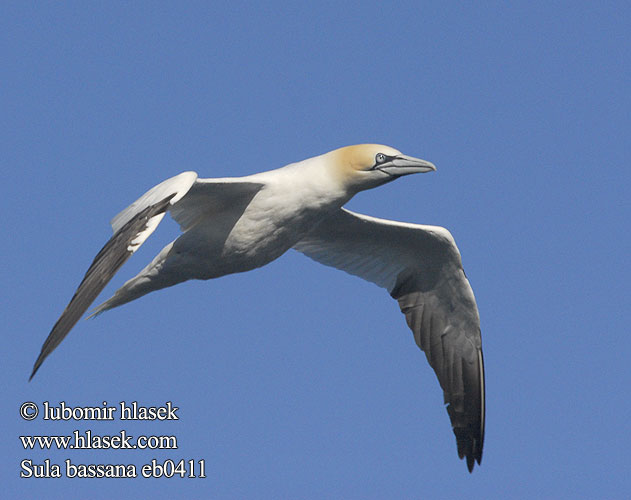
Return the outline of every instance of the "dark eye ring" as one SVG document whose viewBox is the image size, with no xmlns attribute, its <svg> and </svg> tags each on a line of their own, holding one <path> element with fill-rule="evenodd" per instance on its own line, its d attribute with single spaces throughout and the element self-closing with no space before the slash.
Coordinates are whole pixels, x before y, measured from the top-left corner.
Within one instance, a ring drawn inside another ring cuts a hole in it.
<svg viewBox="0 0 631 500">
<path fill-rule="evenodd" d="M 386 156 L 382 153 L 378 153 L 375 158 L 376 162 L 378 163 L 382 163 L 386 160 Z"/>
</svg>

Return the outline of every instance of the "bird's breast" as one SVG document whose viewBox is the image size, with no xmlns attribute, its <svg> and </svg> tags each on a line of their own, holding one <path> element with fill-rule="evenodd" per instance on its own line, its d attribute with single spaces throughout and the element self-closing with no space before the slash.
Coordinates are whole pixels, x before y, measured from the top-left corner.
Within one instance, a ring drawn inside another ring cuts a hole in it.
<svg viewBox="0 0 631 500">
<path fill-rule="evenodd" d="M 342 204 L 342 200 L 330 199 L 317 193 L 311 193 L 298 189 L 281 189 L 270 187 L 262 190 L 253 200 L 236 223 L 227 238 L 223 250 L 223 258 L 234 261 L 240 261 L 244 267 L 250 269 L 264 265 L 279 257 L 298 242 L 302 237 Z"/>
</svg>

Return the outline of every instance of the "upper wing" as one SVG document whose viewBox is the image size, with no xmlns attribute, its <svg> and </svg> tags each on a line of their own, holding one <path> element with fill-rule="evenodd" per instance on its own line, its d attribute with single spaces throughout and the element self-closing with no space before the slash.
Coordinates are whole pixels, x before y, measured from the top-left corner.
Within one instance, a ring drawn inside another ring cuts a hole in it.
<svg viewBox="0 0 631 500">
<path fill-rule="evenodd" d="M 189 190 L 197 178 L 196 172 L 184 172 L 161 183 L 150 190 L 131 205 L 116 216 L 111 222 L 114 234 L 97 255 L 88 270 L 70 302 L 50 332 L 35 363 L 29 381 L 33 377 L 46 357 L 57 347 L 123 264 L 144 242 L 156 228 L 171 205 L 181 199 Z"/>
<path fill-rule="evenodd" d="M 474 461 L 481 462 L 484 437 L 485 403 L 484 373 L 478 312 L 473 293 L 462 268 L 460 254 L 450 233 L 442 227 L 401 223 L 365 216 L 342 209 L 325 220 L 293 248 L 321 263 L 338 268 L 384 287 L 397 300 L 418 345 L 425 353 L 437 376 L 444 393 L 444 399 L 456 438 L 459 457 L 466 458 L 469 471 L 473 469 Z"/>
<path fill-rule="evenodd" d="M 169 209 L 171 215 L 179 224 L 184 233 L 173 242 L 169 244 L 140 272 L 121 286 L 112 297 L 94 309 L 93 316 L 136 299 L 150 292 L 194 278 L 206 279 L 205 274 L 208 270 L 208 265 L 204 255 L 220 254 L 220 248 L 226 240 L 234 226 L 263 184 L 246 181 L 236 178 L 224 178 L 220 179 L 198 179 L 183 198 Z"/>
<path fill-rule="evenodd" d="M 256 194 L 261 190 L 263 184 L 259 182 L 253 182 L 249 180 L 250 177 L 234 178 L 198 179 L 182 200 L 170 209 L 171 216 L 178 222 L 182 231 L 187 231 L 200 222 L 212 220 L 213 215 L 220 213 L 226 219 L 232 219 L 235 224 Z"/>
</svg>

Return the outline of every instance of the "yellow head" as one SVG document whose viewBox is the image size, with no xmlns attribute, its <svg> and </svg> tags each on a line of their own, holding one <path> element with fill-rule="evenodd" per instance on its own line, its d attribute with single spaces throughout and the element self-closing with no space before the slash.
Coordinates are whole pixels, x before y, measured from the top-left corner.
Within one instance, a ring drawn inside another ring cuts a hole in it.
<svg viewBox="0 0 631 500">
<path fill-rule="evenodd" d="M 389 146 L 374 144 L 360 144 L 341 148 L 330 152 L 325 155 L 337 174 L 349 189 L 356 191 L 368 189 L 384 184 L 404 175 L 432 171 L 436 170 L 435 166 L 430 162 L 404 155 L 399 151 Z"/>
</svg>

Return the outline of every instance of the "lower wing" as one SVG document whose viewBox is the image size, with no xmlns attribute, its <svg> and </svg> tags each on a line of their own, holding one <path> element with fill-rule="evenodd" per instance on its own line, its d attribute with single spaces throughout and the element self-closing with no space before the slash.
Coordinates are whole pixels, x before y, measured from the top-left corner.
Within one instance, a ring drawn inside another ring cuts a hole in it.
<svg viewBox="0 0 631 500">
<path fill-rule="evenodd" d="M 478 310 L 471 287 L 463 271 L 460 254 L 450 233 L 443 227 L 409 224 L 374 218 L 341 209 L 325 220 L 297 244 L 294 248 L 320 263 L 340 269 L 374 283 L 388 290 L 393 298 L 397 300 L 418 345 L 425 353 L 438 378 L 456 439 L 459 457 L 466 458 L 468 469 L 472 471 L 475 461 L 481 462 L 484 437 L 485 405 L 484 371 Z"/>
</svg>

